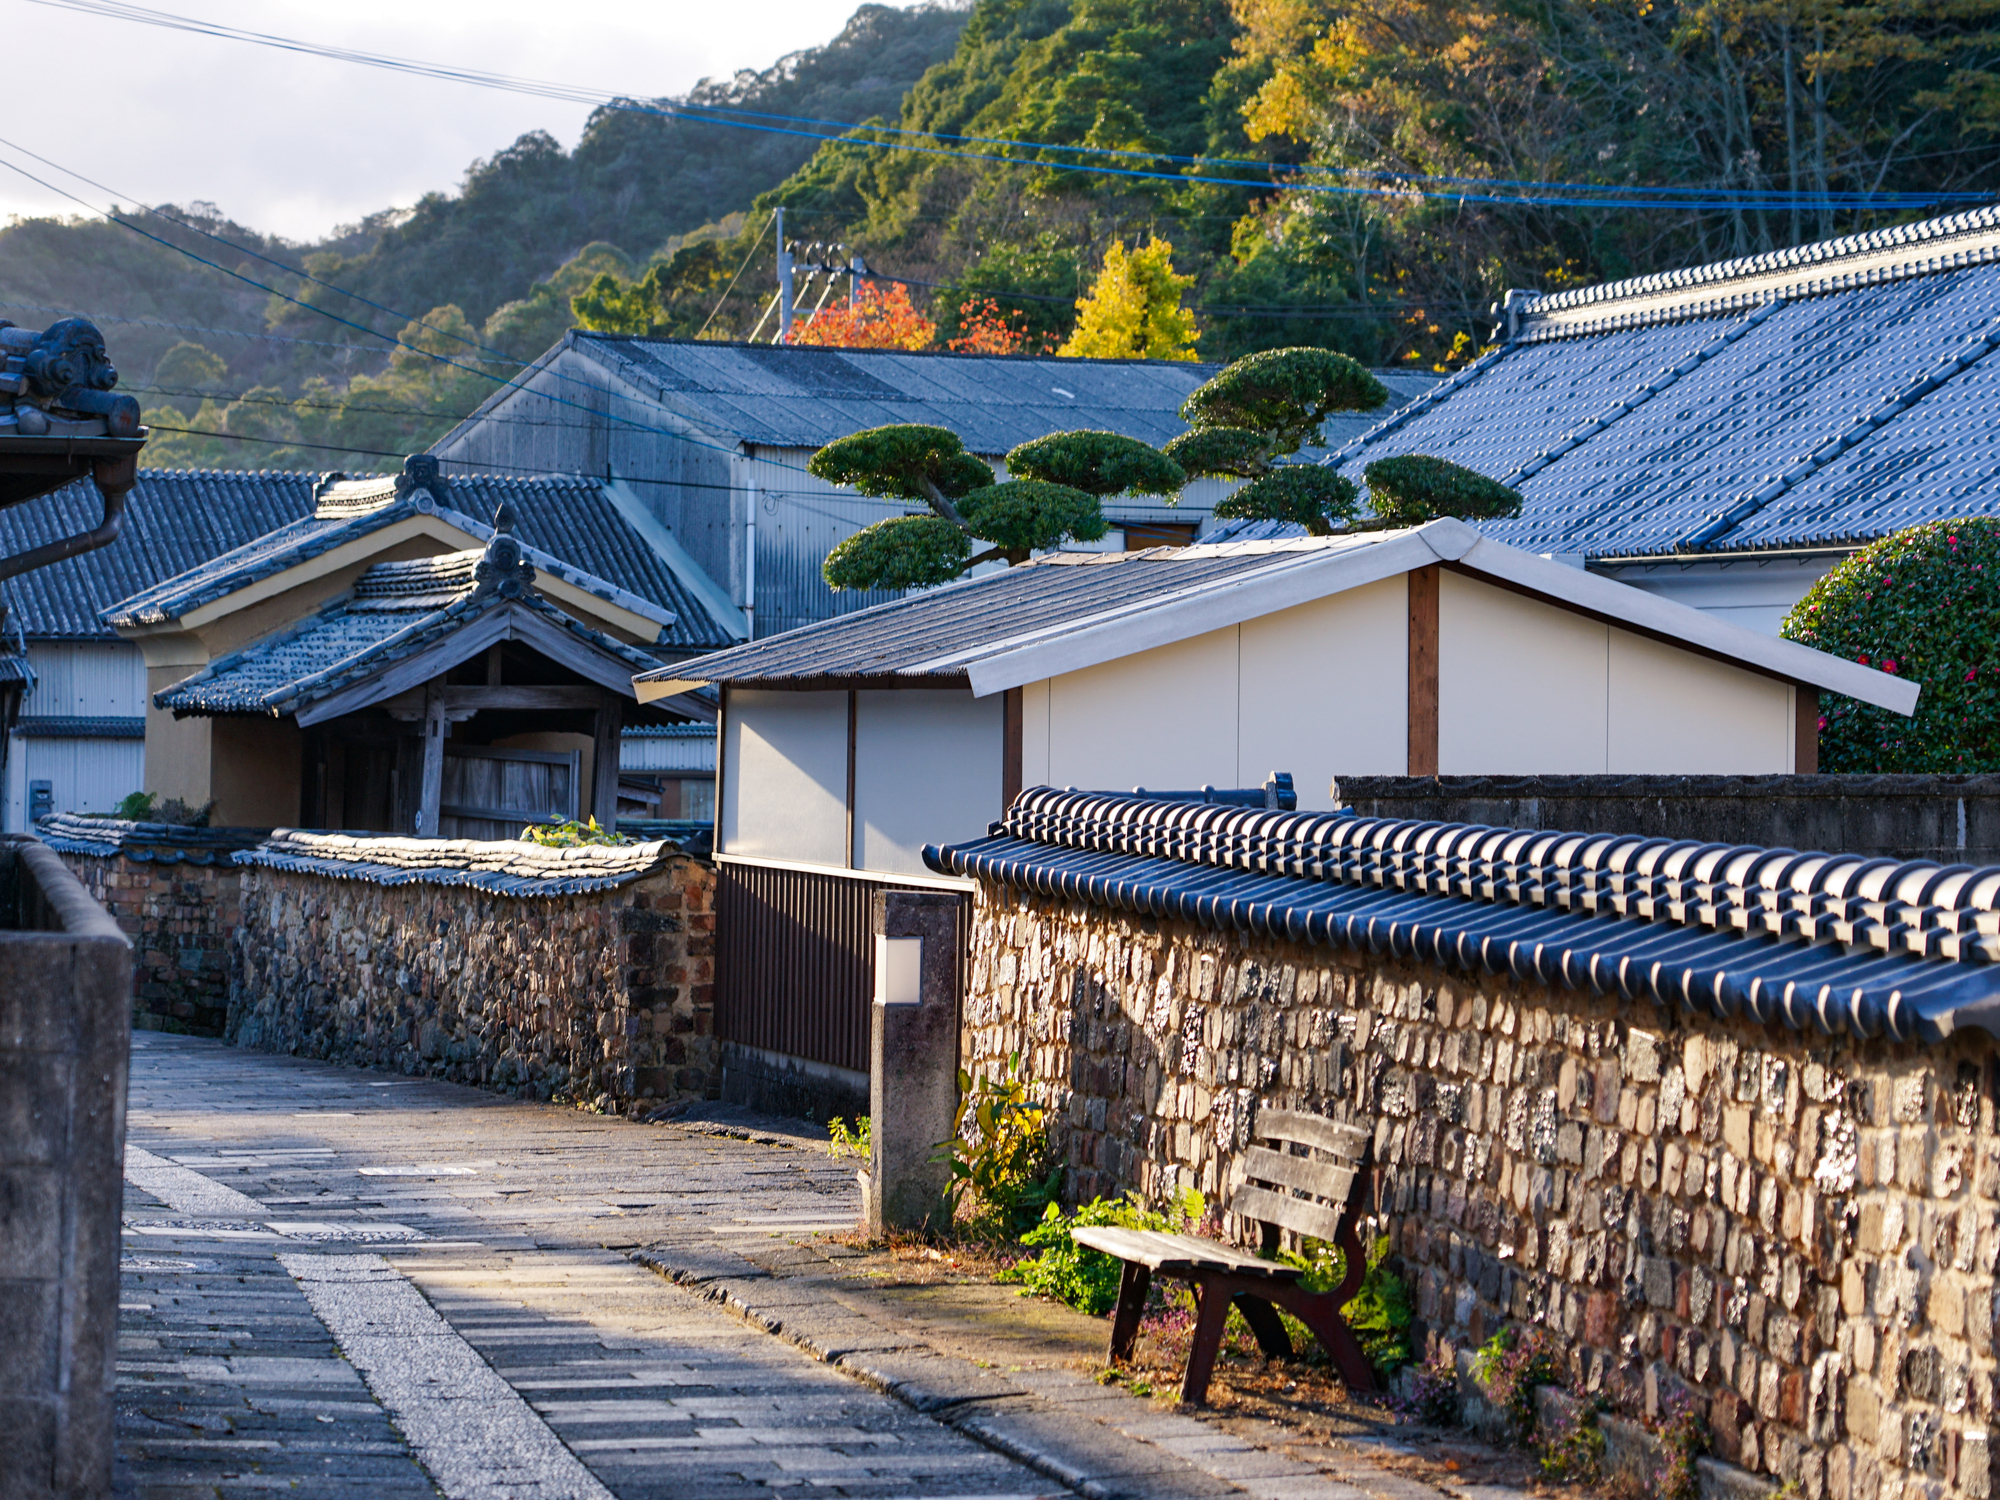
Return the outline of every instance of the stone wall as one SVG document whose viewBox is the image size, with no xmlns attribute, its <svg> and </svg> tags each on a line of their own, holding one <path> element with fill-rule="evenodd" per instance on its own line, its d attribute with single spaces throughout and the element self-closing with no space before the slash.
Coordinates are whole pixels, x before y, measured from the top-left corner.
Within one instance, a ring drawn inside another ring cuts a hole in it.
<svg viewBox="0 0 2000 1500">
<path fill-rule="evenodd" d="M 1910 775 L 1892 775 L 1401 777 L 1342 777 L 1337 784 L 1341 800 L 1361 816 L 1442 821 L 1515 828 L 1641 834 L 1650 837 L 1807 850 L 1830 850 L 1945 863 L 2000 864 L 2000 775 Z"/>
<path fill-rule="evenodd" d="M 1219 1201 L 1263 1103 L 1373 1122 L 1375 1220 L 1415 1292 L 1431 1352 L 1459 1356 L 1507 1323 L 1544 1322 L 1569 1344 L 1574 1386 L 1643 1421 L 1680 1389 L 1705 1407 L 1720 1457 L 1795 1484 L 1809 1500 L 1893 1500 L 1992 1493 L 1988 1432 L 1996 1407 L 2000 1171 L 1994 1039 L 1979 1032 L 1926 1048 L 1769 1029 L 1332 949 L 1132 918 L 984 884 L 975 911 L 962 1047 L 966 1068 L 990 1074 L 1022 1051 L 1038 1091 L 1057 1107 L 1069 1194 L 1078 1200 L 1135 1190 L 1155 1202 L 1188 1185 Z"/>
<path fill-rule="evenodd" d="M 230 936 L 238 923 L 240 874 L 233 865 L 140 860 L 122 852 L 108 855 L 62 851 L 62 858 L 90 894 L 105 907 L 133 943 L 133 1024 L 139 1028 L 211 1036 L 223 1035 L 227 1009 Z"/>
<path fill-rule="evenodd" d="M 714 925 L 712 867 L 690 857 L 671 854 L 645 875 L 614 887 L 567 894 L 510 894 L 444 879 L 390 884 L 349 875 L 251 865 L 242 871 L 241 916 L 231 947 L 227 1035 L 241 1045 L 421 1074 L 543 1099 L 572 1100 L 635 1113 L 667 1100 L 709 1094 L 715 1073 L 712 997 Z"/>
</svg>

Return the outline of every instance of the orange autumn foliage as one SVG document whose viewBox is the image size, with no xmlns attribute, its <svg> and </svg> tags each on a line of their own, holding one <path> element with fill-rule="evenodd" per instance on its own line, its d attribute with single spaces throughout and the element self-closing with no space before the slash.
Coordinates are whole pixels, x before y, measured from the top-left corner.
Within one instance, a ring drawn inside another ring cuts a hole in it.
<svg viewBox="0 0 2000 1500">
<path fill-rule="evenodd" d="M 907 287 L 894 283 L 884 286 L 872 283 L 864 285 L 855 304 L 827 306 L 794 328 L 790 340 L 793 345 L 869 349 L 921 350 L 934 344 L 937 326 L 912 305 Z"/>
<path fill-rule="evenodd" d="M 1050 352 L 1046 344 L 1039 350 L 1028 350 L 1027 314 L 1018 312 L 1008 315 L 992 297 L 973 297 L 959 307 L 960 335 L 945 346 L 953 352 L 1001 355 Z"/>
</svg>

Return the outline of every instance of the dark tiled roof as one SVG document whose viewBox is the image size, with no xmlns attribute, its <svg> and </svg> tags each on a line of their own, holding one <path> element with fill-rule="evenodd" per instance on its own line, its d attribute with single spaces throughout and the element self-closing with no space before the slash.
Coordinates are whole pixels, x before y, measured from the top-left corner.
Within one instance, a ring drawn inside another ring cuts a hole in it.
<svg viewBox="0 0 2000 1500">
<path fill-rule="evenodd" d="M 228 827 L 211 828 L 94 817 L 72 813 L 57 813 L 36 821 L 35 834 L 56 851 L 104 857 L 122 856 L 141 862 L 180 863 L 201 865 L 228 864 L 233 852 L 251 846 L 266 836 L 268 829 Z"/>
<path fill-rule="evenodd" d="M 25 738 L 54 738 L 143 739 L 145 727 L 144 717 L 102 716 L 24 716 L 16 722 L 16 733 Z"/>
<path fill-rule="evenodd" d="M 236 864 L 387 885 L 423 884 L 477 888 L 513 897 L 547 897 L 613 889 L 658 871 L 682 852 L 674 843 L 658 841 L 633 845 L 545 848 L 518 841 L 479 842 L 320 834 L 281 828 L 268 840 L 234 855 Z"/>
<path fill-rule="evenodd" d="M 974 452 L 995 457 L 1024 441 L 1067 429 L 1105 429 L 1159 444 L 1186 430 L 1177 410 L 1188 394 L 1222 367 L 1198 362 L 1070 359 L 827 349 L 634 338 L 578 331 L 569 340 L 711 432 L 743 442 L 780 447 L 815 447 L 862 429 L 893 423 L 925 423 L 948 427 Z M 1428 374 L 1379 372 L 1395 401 L 1406 401 L 1433 383 Z M 1336 418 L 1328 427 L 1337 441 L 1367 426 L 1365 419 Z M 499 393 L 481 412 L 500 404 L 512 393 Z"/>
<path fill-rule="evenodd" d="M 497 577 L 485 578 L 481 551 L 470 551 L 416 560 L 378 563 L 363 573 L 353 590 L 316 613 L 242 649 L 217 658 L 200 671 L 153 696 L 156 706 L 180 713 L 223 714 L 235 713 L 290 714 L 431 646 L 491 610 L 516 606 L 532 609 L 639 673 L 659 666 L 658 659 L 588 627 L 540 597 L 533 588 L 504 588 Z"/>
<path fill-rule="evenodd" d="M 1040 788 L 1022 794 L 989 839 L 924 852 L 931 869 L 1128 912 L 1397 957 L 1827 1034 L 1933 1041 L 1969 1025 L 2000 1035 L 2000 870 L 1601 834 L 1595 835 L 1214 808 Z"/>
<path fill-rule="evenodd" d="M 1929 519 L 2000 511 L 2000 223 L 2000 210 L 1984 210 L 1864 236 L 1528 301 L 1511 342 L 1337 451 L 1333 459 L 1353 478 L 1373 459 L 1417 451 L 1451 459 L 1518 487 L 1525 501 L 1520 518 L 1485 525 L 1486 534 L 1527 550 L 1606 557 L 1848 544 Z"/>
<path fill-rule="evenodd" d="M 10 629 L 17 624 L 32 638 L 116 640 L 116 633 L 99 619 L 100 610 L 310 514 L 315 475 L 273 471 L 181 471 L 141 469 L 119 538 L 108 547 L 10 580 L 4 587 L 11 609 Z M 102 502 L 92 482 L 80 481 L 36 500 L 0 511 L 0 554 L 13 553 L 95 528 L 102 516 Z"/>
<path fill-rule="evenodd" d="M 99 602 L 108 623 L 158 624 L 421 511 L 429 510 L 481 540 L 490 535 L 489 521 L 503 501 L 514 511 L 515 531 L 538 566 L 602 596 L 672 617 L 661 642 L 682 650 L 710 649 L 734 639 L 627 521 L 596 481 L 578 476 L 505 477 L 481 475 L 453 476 L 443 504 L 422 488 L 394 499 L 391 478 L 339 487 L 347 491 L 377 490 L 361 504 L 328 503 L 314 509 L 312 476 L 285 476 L 303 485 L 301 509 L 285 523 L 229 549 L 208 553 L 186 569 Z"/>
</svg>

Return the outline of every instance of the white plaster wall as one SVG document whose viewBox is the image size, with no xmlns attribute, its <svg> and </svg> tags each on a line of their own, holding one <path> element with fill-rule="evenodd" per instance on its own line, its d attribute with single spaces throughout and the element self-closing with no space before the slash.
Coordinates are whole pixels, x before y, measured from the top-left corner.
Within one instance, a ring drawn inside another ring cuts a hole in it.
<svg viewBox="0 0 2000 1500">
<path fill-rule="evenodd" d="M 1140 785 L 1164 789 L 1238 785 L 1238 630 L 1232 627 L 1050 679 L 1045 724 L 1046 780 L 1050 785 L 1121 791 Z"/>
<path fill-rule="evenodd" d="M 1442 774 L 1588 774 L 1595 773 L 1766 774 L 1793 770 L 1792 687 L 1447 571 L 1440 578 L 1439 769 Z"/>
<path fill-rule="evenodd" d="M 862 691 L 856 695 L 855 865 L 868 870 L 906 874 L 927 874 L 921 855 L 924 844 L 968 841 L 984 836 L 988 824 L 1002 813 L 1004 701 L 1000 694 L 976 700 L 969 691 L 913 690 Z"/>
<path fill-rule="evenodd" d="M 1444 774 L 1570 774 L 1602 772 L 1606 769 L 1608 626 L 1451 572 L 1441 572 L 1439 606 L 1439 773 Z"/>
<path fill-rule="evenodd" d="M 1244 623 L 1240 628 L 1240 700 L 1237 786 L 1261 786 L 1273 771 L 1291 771 L 1302 809 L 1330 809 L 1332 781 L 1338 776 L 1400 774 L 1407 765 L 1407 583 L 1401 575 Z"/>
<path fill-rule="evenodd" d="M 836 866 L 846 866 L 847 693 L 843 692 L 796 692 L 735 689 L 730 692 L 723 730 L 723 804 L 720 816 L 720 852 Z"/>
<path fill-rule="evenodd" d="M 1610 673 L 1607 768 L 1620 773 L 1759 774 L 1794 771 L 1794 687 L 1615 628 L 1609 631 Z"/>
</svg>

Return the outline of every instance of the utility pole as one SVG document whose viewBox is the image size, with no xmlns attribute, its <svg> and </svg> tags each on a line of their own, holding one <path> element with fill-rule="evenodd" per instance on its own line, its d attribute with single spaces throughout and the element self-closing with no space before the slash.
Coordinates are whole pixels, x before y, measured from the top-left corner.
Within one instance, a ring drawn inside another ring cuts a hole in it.
<svg viewBox="0 0 2000 1500">
<path fill-rule="evenodd" d="M 851 256 L 849 265 L 850 275 L 849 293 L 851 309 L 858 306 L 861 283 L 868 270 L 862 257 L 858 252 Z"/>
<path fill-rule="evenodd" d="M 791 335 L 794 293 L 793 272 L 793 258 L 785 237 L 784 208 L 778 207 L 775 216 L 777 243 L 778 305 L 779 323 L 776 343 L 789 344 Z"/>
</svg>

